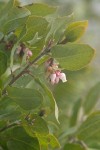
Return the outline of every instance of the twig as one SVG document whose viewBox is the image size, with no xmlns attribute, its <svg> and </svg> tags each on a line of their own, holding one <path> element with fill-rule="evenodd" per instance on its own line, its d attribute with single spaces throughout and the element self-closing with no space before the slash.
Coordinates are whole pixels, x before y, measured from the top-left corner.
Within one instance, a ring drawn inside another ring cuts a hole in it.
<svg viewBox="0 0 100 150">
<path fill-rule="evenodd" d="M 22 71 L 9 82 L 3 90 L 2 93 L 3 94 L 7 93 L 6 92 L 7 85 L 8 86 L 10 86 L 24 74 L 28 72 L 26 71 L 34 64 L 39 60 L 42 58 L 40 57 L 44 57 L 43 56 L 48 54 L 50 51 L 52 45 L 52 41 L 50 40 L 47 46 L 35 59 L 29 63 L 28 64 Z"/>
</svg>

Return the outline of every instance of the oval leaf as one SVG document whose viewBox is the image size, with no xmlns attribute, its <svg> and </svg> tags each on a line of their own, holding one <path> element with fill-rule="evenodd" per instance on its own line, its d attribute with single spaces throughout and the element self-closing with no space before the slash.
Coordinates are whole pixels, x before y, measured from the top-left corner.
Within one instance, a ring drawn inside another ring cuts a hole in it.
<svg viewBox="0 0 100 150">
<path fill-rule="evenodd" d="M 40 94 L 38 90 L 32 89 L 17 88 L 15 87 L 8 87 L 7 89 L 8 95 L 11 99 L 15 101 L 20 107 L 26 110 L 31 110 L 36 108 L 40 106 L 42 102 L 43 98 L 41 94 Z"/>
<path fill-rule="evenodd" d="M 65 39 L 62 41 L 65 42 L 61 44 L 65 44 L 67 42 L 73 42 L 79 39 L 81 38 L 79 37 L 82 37 L 85 32 L 86 29 L 88 24 L 88 21 L 78 21 L 80 22 L 75 22 L 69 25 L 66 30 L 65 33 Z"/>
<path fill-rule="evenodd" d="M 30 116 L 30 120 L 25 119 L 27 120 L 23 120 L 23 125 L 26 131 L 29 135 L 34 137 L 35 134 L 38 138 L 38 135 L 40 135 L 42 136 L 40 137 L 45 136 L 49 134 L 49 130 L 47 124 L 44 119 L 43 119 L 40 117 L 36 115 L 30 115 L 29 118 Z"/>
<path fill-rule="evenodd" d="M 59 45 L 52 48 L 52 56 L 56 59 L 57 59 L 61 66 L 66 69 L 68 70 L 75 71 L 73 70 L 78 70 L 86 66 L 91 60 L 94 55 L 94 49 L 89 46 L 90 45 L 82 44 L 75 44 L 69 43 L 66 45 Z"/>
</svg>

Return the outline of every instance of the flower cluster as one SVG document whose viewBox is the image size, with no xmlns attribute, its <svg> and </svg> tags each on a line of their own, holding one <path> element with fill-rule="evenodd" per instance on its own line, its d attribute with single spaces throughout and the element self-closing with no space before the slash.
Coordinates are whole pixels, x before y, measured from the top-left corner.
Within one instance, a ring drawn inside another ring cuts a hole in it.
<svg viewBox="0 0 100 150">
<path fill-rule="evenodd" d="M 52 59 L 50 59 L 45 63 L 47 74 L 48 77 L 52 85 L 57 84 L 61 79 L 62 82 L 66 82 L 67 81 L 65 73 L 62 72 L 60 68 L 59 70 L 58 64 L 59 65 L 55 60 L 51 58 Z"/>
<path fill-rule="evenodd" d="M 21 56 L 24 56 L 22 55 L 26 54 L 26 58 L 28 59 L 33 55 L 31 50 L 28 48 L 27 48 L 22 44 L 17 48 L 17 52 L 16 53 Z"/>
</svg>

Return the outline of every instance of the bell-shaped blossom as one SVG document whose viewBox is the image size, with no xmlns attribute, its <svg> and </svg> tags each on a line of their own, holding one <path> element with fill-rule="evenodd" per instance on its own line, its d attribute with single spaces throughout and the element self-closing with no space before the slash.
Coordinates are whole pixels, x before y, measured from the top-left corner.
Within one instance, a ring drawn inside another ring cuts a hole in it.
<svg viewBox="0 0 100 150">
<path fill-rule="evenodd" d="M 51 84 L 55 84 L 56 82 L 56 74 L 54 73 L 50 75 L 50 78 Z"/>
<path fill-rule="evenodd" d="M 67 82 L 66 76 L 65 73 L 60 73 L 60 74 L 59 78 L 63 81 L 61 82 Z"/>
<path fill-rule="evenodd" d="M 52 84 L 56 84 L 60 81 L 58 80 L 62 80 L 62 82 L 67 82 L 66 76 L 65 73 L 63 73 L 58 70 L 57 71 L 56 70 L 54 74 L 53 72 L 50 76 L 51 85 Z"/>
<path fill-rule="evenodd" d="M 30 50 L 27 51 L 27 56 L 30 57 L 33 55 L 32 51 Z"/>
</svg>

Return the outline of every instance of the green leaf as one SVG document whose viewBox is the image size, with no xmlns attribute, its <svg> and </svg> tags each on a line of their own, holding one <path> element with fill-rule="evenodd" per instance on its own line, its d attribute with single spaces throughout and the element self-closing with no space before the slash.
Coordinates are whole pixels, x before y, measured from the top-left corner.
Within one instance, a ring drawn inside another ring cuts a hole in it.
<svg viewBox="0 0 100 150">
<path fill-rule="evenodd" d="M 19 35 L 16 43 L 13 47 L 11 51 L 10 62 L 10 67 L 12 68 L 13 67 L 14 57 L 15 52 L 19 44 L 19 43 L 24 36 L 25 36 L 27 32 L 26 25 L 22 28 L 22 29 Z"/>
<path fill-rule="evenodd" d="M 24 25 L 28 17 L 23 17 L 25 18 L 21 18 L 10 21 L 5 24 L 3 30 L 4 33 L 8 33 L 17 29 L 18 28 L 19 28 L 23 25 Z"/>
<path fill-rule="evenodd" d="M 33 150 L 34 147 L 30 145 L 29 144 L 28 142 L 16 140 L 17 139 L 13 139 L 7 142 L 8 150 L 14 150 L 12 149 L 17 150 L 19 149 L 20 150 L 25 150 L 25 149 L 29 150 Z M 36 150 L 40 150 L 38 149 L 36 148 Z M 35 150 L 35 149 L 34 148 L 34 150 Z"/>
<path fill-rule="evenodd" d="M 34 89 L 28 89 L 20 88 L 12 87 L 8 87 L 7 89 L 8 95 L 11 99 L 15 101 L 20 107 L 26 110 L 30 110 L 35 109 L 40 106 L 43 100 L 43 98 L 39 91 Z"/>
<path fill-rule="evenodd" d="M 47 137 L 49 133 L 49 130 L 47 124 L 44 119 L 43 119 L 40 117 L 36 115 L 31 115 L 30 114 L 29 119 L 23 120 L 23 126 L 28 134 L 33 137 L 37 137 L 39 141 L 40 145 L 40 147 L 45 148 L 46 147 L 47 149 L 48 145 Z"/>
<path fill-rule="evenodd" d="M 19 110 L 19 107 L 13 103 L 13 101 L 9 98 L 5 96 L 6 97 L 1 98 L 0 103 L 0 121 L 2 121 L 6 120 L 7 122 L 7 120 L 12 121 L 13 120 L 14 121 L 15 119 L 15 122 L 18 118 L 19 120 L 19 117 L 21 114 Z"/>
<path fill-rule="evenodd" d="M 84 148 L 80 145 L 78 144 L 68 143 L 64 146 L 63 150 L 87 150 Z"/>
<path fill-rule="evenodd" d="M 49 143 L 52 148 L 60 148 L 60 145 L 58 141 L 54 135 L 50 134 L 47 136 L 47 137 L 50 142 Z"/>
<path fill-rule="evenodd" d="M 37 138 L 33 138 L 29 136 L 28 135 L 23 128 L 19 127 L 17 127 L 13 129 L 12 132 L 10 139 L 7 143 L 8 150 L 19 150 L 17 149 L 22 150 L 26 150 L 24 149 L 31 150 L 40 150 L 40 148 L 39 143 Z"/>
<path fill-rule="evenodd" d="M 33 4 L 25 7 L 31 12 L 31 15 L 40 16 L 42 16 L 43 17 L 53 13 L 56 11 L 56 7 L 50 6 L 46 4 L 35 3 Z"/>
<path fill-rule="evenodd" d="M 43 119 L 40 117 L 36 115 L 30 115 L 29 118 L 31 119 L 27 120 L 23 120 L 23 125 L 26 131 L 29 135 L 33 137 L 36 136 L 38 137 L 40 134 L 41 138 L 43 136 L 47 136 L 49 134 L 49 130 L 47 124 L 44 119 Z"/>
<path fill-rule="evenodd" d="M 58 17 L 52 20 L 51 21 L 49 25 L 50 30 L 47 35 L 46 37 L 46 41 L 47 41 L 52 37 L 54 39 L 56 40 L 54 41 L 59 41 L 62 37 L 64 33 L 66 27 L 72 20 L 72 15 L 68 16 L 60 17 Z M 49 17 L 47 20 L 49 21 Z"/>
<path fill-rule="evenodd" d="M 6 71 L 7 67 L 7 57 L 4 53 L 0 51 L 0 76 Z"/>
<path fill-rule="evenodd" d="M 78 21 L 80 22 L 75 22 L 69 25 L 66 30 L 65 32 L 65 36 L 64 43 L 65 41 L 64 45 L 66 42 L 73 42 L 79 39 L 80 39 L 80 38 L 84 33 L 87 27 L 88 23 L 88 21 Z"/>
<path fill-rule="evenodd" d="M 93 140 L 92 139 L 97 142 L 100 142 L 100 133 L 99 135 L 100 131 L 100 112 L 96 112 L 96 113 L 91 114 L 82 124 L 79 128 L 77 132 L 77 137 L 82 140 L 86 142 L 89 140 Z"/>
<path fill-rule="evenodd" d="M 70 126 L 75 126 L 77 122 L 78 117 L 80 108 L 82 103 L 82 100 L 80 99 L 77 101 L 76 102 L 73 107 L 72 109 L 72 113 L 70 121 Z"/>
<path fill-rule="evenodd" d="M 9 21 L 16 20 L 17 19 L 26 17 L 30 15 L 31 14 L 29 10 L 24 7 L 20 8 L 19 8 L 15 6 L 14 6 L 9 13 L 8 16 Z"/>
<path fill-rule="evenodd" d="M 48 148 L 49 146 L 53 148 L 53 149 L 56 148 L 60 148 L 60 145 L 58 141 L 55 136 L 51 135 L 53 134 L 48 134 L 47 136 L 41 137 L 41 135 L 38 136 L 39 141 L 41 148 L 41 149 L 45 150 L 44 149 L 48 150 Z"/>
<path fill-rule="evenodd" d="M 8 17 L 8 14 L 9 12 L 12 8 L 14 4 L 14 0 L 10 0 L 0 12 L 0 30 L 3 26 L 1 25 L 4 25 Z"/>
<path fill-rule="evenodd" d="M 47 29 L 48 23 L 45 18 L 40 17 L 36 16 L 30 16 L 27 21 L 26 23 L 27 29 L 27 33 L 26 36 L 21 40 L 25 42 L 25 41 L 29 41 L 33 39 L 36 34 L 37 32 L 39 36 L 42 36 L 42 38 L 45 37 L 46 32 L 47 34 L 48 27 Z"/>
<path fill-rule="evenodd" d="M 46 95 L 49 99 L 50 103 L 50 107 L 55 113 L 56 120 L 57 120 L 59 124 L 58 115 L 58 107 L 54 97 L 52 93 L 48 87 L 38 78 L 34 77 L 34 80 L 37 81 L 35 82 L 39 84 L 43 91 L 44 95 Z M 45 96 L 44 97 L 45 99 Z"/>
<path fill-rule="evenodd" d="M 26 87 L 28 83 L 32 80 L 34 79 L 29 75 L 28 74 L 24 76 L 22 76 L 14 83 L 13 84 L 14 87 L 22 87 L 22 88 Z M 18 74 L 19 71 L 20 73 L 19 69 L 17 73 L 17 69 L 14 73 L 14 74 Z"/>
<path fill-rule="evenodd" d="M 31 45 L 29 46 L 35 46 L 33 45 L 43 37 L 38 37 L 38 31 L 34 36 L 32 40 L 31 40 L 27 42 Z"/>
<path fill-rule="evenodd" d="M 89 114 L 94 108 L 100 97 L 100 82 L 98 83 L 93 87 L 92 87 L 88 93 L 84 102 L 83 108 L 84 107 L 85 114 Z"/>
<path fill-rule="evenodd" d="M 3 29 L 4 32 L 7 33 L 12 31 L 23 24 L 25 24 L 26 20 L 30 14 L 30 11 L 28 9 L 24 8 L 13 7 L 8 14 L 8 15 L 4 24 Z M 11 27 L 9 26 L 12 25 Z"/>
<path fill-rule="evenodd" d="M 78 70 L 84 67 L 90 62 L 94 55 L 94 49 L 89 46 L 90 45 L 82 44 L 75 44 L 69 43 L 65 45 L 61 45 L 55 46 L 53 47 L 51 53 L 52 51 L 52 55 L 57 61 L 58 59 L 58 61 L 62 67 L 68 70 L 75 71 L 73 70 Z"/>
</svg>

